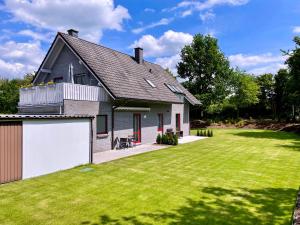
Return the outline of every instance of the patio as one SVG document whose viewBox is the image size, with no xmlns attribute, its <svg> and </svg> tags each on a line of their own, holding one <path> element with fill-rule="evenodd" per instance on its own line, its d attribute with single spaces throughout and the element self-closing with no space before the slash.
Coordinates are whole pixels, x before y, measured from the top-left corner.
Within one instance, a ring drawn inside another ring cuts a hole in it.
<svg viewBox="0 0 300 225">
<path fill-rule="evenodd" d="M 136 155 L 147 152 L 154 151 L 166 148 L 170 147 L 167 145 L 147 144 L 142 144 L 144 145 L 139 145 L 132 148 L 128 148 L 119 150 L 110 150 L 102 152 L 94 153 L 93 156 L 93 162 L 94 164 L 98 164 L 107 162 L 122 158 L 128 157 L 134 155 Z M 207 138 L 207 137 L 190 136 L 186 136 L 184 137 L 179 139 L 179 144 L 184 144 L 200 140 Z"/>
</svg>

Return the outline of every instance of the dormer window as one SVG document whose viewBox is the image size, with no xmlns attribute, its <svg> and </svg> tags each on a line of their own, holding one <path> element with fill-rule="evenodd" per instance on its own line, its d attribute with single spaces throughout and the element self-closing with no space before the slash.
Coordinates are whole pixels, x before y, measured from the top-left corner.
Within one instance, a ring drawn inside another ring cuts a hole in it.
<svg viewBox="0 0 300 225">
<path fill-rule="evenodd" d="M 179 88 L 174 85 L 170 84 L 164 84 L 174 93 L 179 94 L 183 94 L 183 91 Z"/>
<path fill-rule="evenodd" d="M 152 88 L 156 88 L 156 86 L 152 83 L 154 82 L 149 81 L 151 80 L 146 79 L 145 80 Z"/>
</svg>

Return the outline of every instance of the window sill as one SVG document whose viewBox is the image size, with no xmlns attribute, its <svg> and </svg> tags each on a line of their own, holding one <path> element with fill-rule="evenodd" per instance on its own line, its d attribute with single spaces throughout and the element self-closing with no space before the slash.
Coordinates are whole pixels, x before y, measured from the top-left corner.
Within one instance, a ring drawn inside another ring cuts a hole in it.
<svg viewBox="0 0 300 225">
<path fill-rule="evenodd" d="M 110 135 L 106 134 L 97 134 L 97 139 L 104 138 L 106 138 Z"/>
</svg>

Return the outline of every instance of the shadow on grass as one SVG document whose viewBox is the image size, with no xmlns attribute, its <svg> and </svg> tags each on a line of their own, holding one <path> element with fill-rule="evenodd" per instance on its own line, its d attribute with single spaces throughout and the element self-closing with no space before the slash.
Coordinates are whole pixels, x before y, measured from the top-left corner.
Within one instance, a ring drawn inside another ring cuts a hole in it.
<svg viewBox="0 0 300 225">
<path fill-rule="evenodd" d="M 267 131 L 256 131 L 258 132 L 252 131 L 244 131 L 236 133 L 233 133 L 233 135 L 242 137 L 253 138 L 265 139 L 282 140 L 289 140 L 291 141 L 290 144 L 282 145 L 278 145 L 278 147 L 283 147 L 292 150 L 300 151 L 300 137 L 298 134 L 285 132 L 279 132 L 269 131 L 265 130 Z"/>
<path fill-rule="evenodd" d="M 266 130 L 264 131 L 243 131 L 236 133 L 232 133 L 233 135 L 242 137 L 253 138 L 269 139 L 286 140 L 300 140 L 300 136 L 292 133 L 283 132 L 279 131 L 270 131 Z"/>
<path fill-rule="evenodd" d="M 87 221 L 82 222 L 81 224 L 106 225 L 123 225 L 127 224 L 140 225 L 169 224 L 170 225 L 200 225 L 205 224 L 210 225 L 214 224 L 231 225 L 246 225 L 261 224 L 265 225 L 284 224 L 289 224 L 293 208 L 294 200 L 297 193 L 297 189 L 285 188 L 246 189 L 237 189 L 233 190 L 215 187 L 202 188 L 201 192 L 204 197 L 197 199 L 186 198 L 186 204 L 174 210 L 164 211 L 163 210 L 151 213 L 142 213 L 136 216 L 123 216 L 116 218 L 112 218 L 107 215 L 101 215 L 98 222 L 94 223 Z"/>
</svg>

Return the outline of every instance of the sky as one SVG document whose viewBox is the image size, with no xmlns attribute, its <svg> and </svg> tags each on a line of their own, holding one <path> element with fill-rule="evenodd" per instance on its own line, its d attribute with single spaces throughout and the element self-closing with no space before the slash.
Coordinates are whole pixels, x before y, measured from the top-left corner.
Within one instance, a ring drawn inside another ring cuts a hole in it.
<svg viewBox="0 0 300 225">
<path fill-rule="evenodd" d="M 194 35 L 199 33 L 217 38 L 221 50 L 229 60 L 232 67 L 237 67 L 251 74 L 275 73 L 281 68 L 285 68 L 285 57 L 280 50 L 294 49 L 293 37 L 300 34 L 300 0 L 294 0 L 89 0 L 0 0 L 0 77 L 11 78 L 18 78 L 37 70 L 58 31 L 65 32 L 71 28 L 79 30 L 79 37 L 128 54 L 133 55 L 133 48 L 137 46 L 144 48 L 145 59 L 170 69 L 176 75 L 176 65 L 180 60 L 179 54 L 182 47 L 191 43 Z"/>
</svg>

